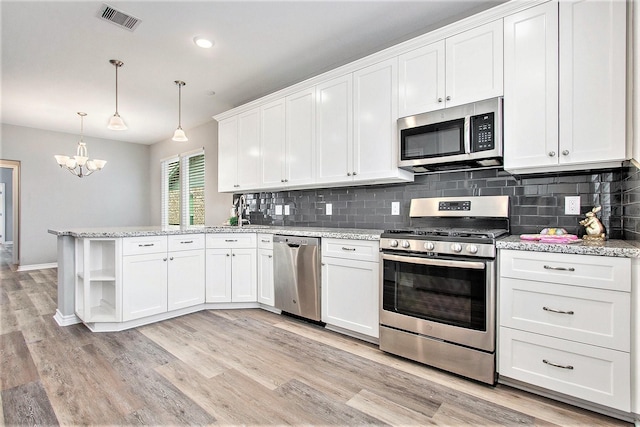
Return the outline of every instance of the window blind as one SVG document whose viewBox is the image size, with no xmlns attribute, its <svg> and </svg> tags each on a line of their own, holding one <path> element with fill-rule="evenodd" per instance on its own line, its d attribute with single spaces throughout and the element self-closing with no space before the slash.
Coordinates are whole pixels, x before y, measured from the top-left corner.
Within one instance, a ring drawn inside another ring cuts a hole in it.
<svg viewBox="0 0 640 427">
<path fill-rule="evenodd" d="M 161 193 L 161 222 L 163 226 L 170 225 L 205 225 L 205 202 L 204 198 L 205 182 L 205 163 L 204 150 L 200 149 L 195 151 L 178 155 L 161 161 L 162 186 Z"/>
</svg>

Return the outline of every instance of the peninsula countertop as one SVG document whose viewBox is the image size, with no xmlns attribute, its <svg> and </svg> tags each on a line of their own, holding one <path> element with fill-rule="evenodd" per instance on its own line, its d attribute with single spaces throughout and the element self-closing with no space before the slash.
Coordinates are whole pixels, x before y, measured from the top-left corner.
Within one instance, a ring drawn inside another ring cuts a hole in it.
<svg viewBox="0 0 640 427">
<path fill-rule="evenodd" d="M 174 226 L 143 226 L 121 227 L 78 228 L 68 229 L 48 229 L 49 233 L 58 236 L 70 236 L 78 238 L 111 238 L 165 235 L 227 233 L 260 233 L 329 238 L 361 240 L 379 240 L 382 230 L 345 228 L 303 227 L 283 226 L 247 225 L 242 227 L 238 226 L 190 226 L 186 227 Z"/>
</svg>

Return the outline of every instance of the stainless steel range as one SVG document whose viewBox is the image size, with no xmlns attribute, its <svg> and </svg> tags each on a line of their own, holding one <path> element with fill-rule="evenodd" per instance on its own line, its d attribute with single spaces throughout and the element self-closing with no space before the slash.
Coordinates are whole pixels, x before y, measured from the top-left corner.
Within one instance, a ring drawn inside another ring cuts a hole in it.
<svg viewBox="0 0 640 427">
<path fill-rule="evenodd" d="M 433 198 L 413 199 L 410 207 L 411 228 L 404 230 L 387 230 L 380 238 L 381 260 L 380 349 L 395 354 L 486 383 L 494 384 L 496 379 L 495 338 L 496 289 L 495 240 L 509 233 L 509 196 L 482 196 L 478 197 Z"/>
</svg>

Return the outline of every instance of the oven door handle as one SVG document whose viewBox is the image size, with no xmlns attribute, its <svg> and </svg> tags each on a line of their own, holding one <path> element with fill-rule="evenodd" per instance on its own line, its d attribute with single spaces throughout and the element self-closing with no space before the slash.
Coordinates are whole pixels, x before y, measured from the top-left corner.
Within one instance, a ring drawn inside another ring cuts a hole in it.
<svg viewBox="0 0 640 427">
<path fill-rule="evenodd" d="M 403 262 L 414 264 L 448 267 L 468 268 L 473 269 L 483 270 L 487 267 L 484 262 L 461 261 L 453 260 L 433 259 L 429 259 L 417 257 L 409 257 L 382 253 L 382 259 L 385 260 Z"/>
</svg>

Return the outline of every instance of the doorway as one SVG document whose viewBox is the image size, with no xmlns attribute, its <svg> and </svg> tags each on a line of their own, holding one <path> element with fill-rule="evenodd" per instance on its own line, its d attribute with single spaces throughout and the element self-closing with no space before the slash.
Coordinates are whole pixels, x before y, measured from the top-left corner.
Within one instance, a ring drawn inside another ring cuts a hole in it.
<svg viewBox="0 0 640 427">
<path fill-rule="evenodd" d="M 2 221 L 6 221 L 7 226 L 11 230 L 5 229 L 3 235 L 12 237 L 6 240 L 12 242 L 10 246 L 12 254 L 12 264 L 19 265 L 20 255 L 20 208 L 19 204 L 20 200 L 20 161 L 8 160 L 0 159 L 0 170 L 3 176 L 11 177 L 5 180 L 10 181 L 11 189 L 5 187 L 3 193 L 5 206 L 6 208 L 3 213 Z M 3 242 L 4 245 L 9 242 Z M 8 221 L 5 219 L 11 219 Z"/>
</svg>

